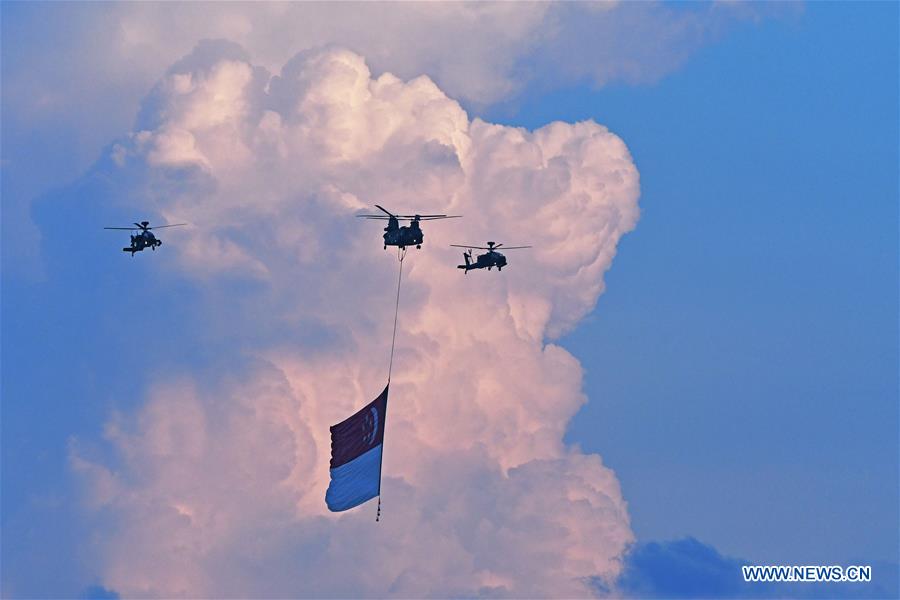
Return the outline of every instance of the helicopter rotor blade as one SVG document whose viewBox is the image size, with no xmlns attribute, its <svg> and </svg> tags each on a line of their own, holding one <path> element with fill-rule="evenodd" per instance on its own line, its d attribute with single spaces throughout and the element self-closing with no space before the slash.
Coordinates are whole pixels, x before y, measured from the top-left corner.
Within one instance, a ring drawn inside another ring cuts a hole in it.
<svg viewBox="0 0 900 600">
<path fill-rule="evenodd" d="M 490 248 L 477 246 L 461 245 L 451 244 L 450 246 L 454 247 L 470 249 L 490 250 Z"/>
<path fill-rule="evenodd" d="M 503 244 L 495 244 L 489 247 L 485 247 L 465 245 L 460 245 L 452 244 L 449 246 L 455 247 L 471 249 L 490 250 L 494 250 L 502 246 L 504 250 L 517 249 L 532 248 L 532 246 L 515 246 L 511 247 L 507 246 L 503 246 Z"/>
<path fill-rule="evenodd" d="M 138 228 L 132 227 L 105 227 L 102 229 L 113 230 L 122 230 L 133 231 L 137 229 Z"/>
<path fill-rule="evenodd" d="M 387 220 L 394 219 L 398 221 L 412 221 L 417 220 L 415 217 L 403 216 L 391 216 L 391 217 L 379 215 L 356 215 L 357 218 L 363 218 L 377 220 Z M 426 221 L 450 218 L 458 218 L 462 215 L 454 215 L 452 216 L 434 216 L 420 217 L 418 220 L 422 221 Z"/>
<path fill-rule="evenodd" d="M 152 227 L 147 227 L 148 231 L 150 229 L 157 229 L 171 227 L 189 225 L 186 223 L 176 223 L 178 224 L 173 224 L 160 226 Z"/>
<path fill-rule="evenodd" d="M 409 219 L 416 218 L 420 219 L 433 218 L 449 218 L 449 216 L 445 214 L 415 214 L 411 215 L 396 215 L 397 217 L 406 218 L 411 218 Z"/>
<path fill-rule="evenodd" d="M 380 210 L 388 215 L 392 217 L 394 217 L 397 215 L 394 215 L 387 210 L 381 206 L 376 204 L 375 206 Z"/>
</svg>

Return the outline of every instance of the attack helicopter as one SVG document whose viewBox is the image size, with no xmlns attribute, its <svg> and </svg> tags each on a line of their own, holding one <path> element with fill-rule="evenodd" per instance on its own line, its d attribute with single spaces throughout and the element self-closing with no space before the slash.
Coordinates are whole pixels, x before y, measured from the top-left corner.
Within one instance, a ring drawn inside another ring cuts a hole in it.
<svg viewBox="0 0 900 600">
<path fill-rule="evenodd" d="M 357 217 L 378 220 L 388 220 L 387 225 L 384 229 L 384 250 L 389 246 L 396 246 L 403 251 L 407 246 L 415 245 L 420 250 L 424 237 L 420 225 L 421 221 L 457 218 L 461 215 L 395 215 L 376 203 L 376 207 L 386 215 L 357 215 Z M 400 226 L 399 221 L 410 221 L 410 225 Z"/>
<path fill-rule="evenodd" d="M 509 247 L 502 244 L 497 244 L 492 241 L 487 241 L 487 247 L 482 247 L 463 245 L 457 245 L 451 244 L 452 247 L 465 248 L 468 250 L 463 253 L 465 264 L 456 267 L 465 270 L 463 274 L 467 274 L 469 270 L 486 268 L 489 270 L 496 266 L 499 272 L 503 267 L 507 265 L 507 258 L 495 249 L 502 247 L 506 250 L 532 248 L 528 246 Z M 473 249 L 487 250 L 487 252 L 479 255 L 473 261 L 472 252 Z"/>
<path fill-rule="evenodd" d="M 188 225 L 184 223 L 173 224 L 154 227 L 150 227 L 149 221 L 143 221 L 139 223 L 135 222 L 135 227 L 106 227 L 103 229 L 115 230 L 140 231 L 131 235 L 130 247 L 121 248 L 125 252 L 130 252 L 133 258 L 135 252 L 142 251 L 148 247 L 155 251 L 157 247 L 161 246 L 162 242 L 150 230 L 171 227 Z"/>
</svg>

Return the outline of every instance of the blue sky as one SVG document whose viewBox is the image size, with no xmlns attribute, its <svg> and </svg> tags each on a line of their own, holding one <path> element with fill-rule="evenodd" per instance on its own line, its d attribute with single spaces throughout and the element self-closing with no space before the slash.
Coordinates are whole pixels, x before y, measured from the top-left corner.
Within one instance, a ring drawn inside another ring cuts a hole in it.
<svg viewBox="0 0 900 600">
<path fill-rule="evenodd" d="M 458 93 L 472 117 L 533 129 L 552 121 L 596 120 L 624 139 L 641 174 L 641 222 L 621 241 L 596 309 L 561 342 L 584 366 L 587 402 L 569 425 L 566 441 L 599 454 L 619 479 L 638 543 L 628 561 L 622 590 L 646 597 L 754 595 L 745 587 L 727 582 L 727 571 L 742 562 L 798 564 L 875 564 L 879 591 L 896 589 L 900 522 L 900 427 L 898 327 L 898 4 L 811 3 L 798 12 L 736 23 L 689 51 L 684 62 L 644 81 L 553 81 L 537 74 L 506 98 L 468 98 L 465 86 Z M 86 151 L 75 112 L 35 121 L 8 90 L 3 92 L 2 479 L 3 590 L 5 595 L 111 595 L 89 555 L 105 515 L 86 515 L 75 506 L 81 484 L 66 459 L 74 439 L 86 443 L 88 455 L 107 453 L 100 435 L 112 411 L 138 410 L 153 379 L 186 364 L 198 375 L 240 367 L 206 352 L 221 342 L 192 320 L 203 307 L 188 277 L 159 274 L 169 258 L 162 252 L 153 264 L 103 252 L 109 241 L 92 221 L 111 215 L 97 200 L 122 191 L 100 177 L 82 176 L 101 149 L 130 128 L 137 112 L 125 110 L 149 91 L 152 81 L 121 91 L 123 120 L 100 125 L 115 132 Z M 29 36 L 38 40 L 49 26 L 21 5 L 3 5 L 4 83 L 22 81 L 16 65 L 31 64 Z M 50 140 L 59 125 L 61 145 L 48 151 L 24 140 Z M 47 237 L 40 260 L 32 223 Z M 79 198 L 78 204 L 54 204 L 56 198 Z M 233 340 L 242 343 L 254 334 L 240 331 Z M 840 589 L 833 594 L 855 596 L 857 589 Z"/>
<path fill-rule="evenodd" d="M 735 555 L 767 561 L 844 561 L 863 556 L 897 562 L 898 526 L 897 164 L 898 96 L 896 5 L 885 3 L 856 8 L 836 3 L 813 3 L 799 17 L 743 27 L 698 53 L 684 68 L 654 86 L 568 89 L 525 101 L 510 121 L 531 127 L 549 120 L 596 119 L 626 139 L 642 175 L 642 220 L 622 244 L 593 317 L 564 341 L 586 366 L 589 403 L 570 426 L 569 440 L 601 453 L 621 476 L 639 537 L 658 540 L 691 534 Z"/>
</svg>

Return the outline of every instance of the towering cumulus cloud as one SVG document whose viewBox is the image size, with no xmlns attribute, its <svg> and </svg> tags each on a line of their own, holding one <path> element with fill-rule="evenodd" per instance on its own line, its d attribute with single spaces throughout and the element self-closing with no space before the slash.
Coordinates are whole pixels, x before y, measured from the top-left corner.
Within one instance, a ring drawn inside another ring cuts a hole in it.
<svg viewBox="0 0 900 600">
<path fill-rule="evenodd" d="M 74 442 L 70 462 L 85 484 L 87 506 L 111 520 L 95 534 L 103 585 L 125 596 L 430 596 L 435 595 L 588 596 L 590 577 L 614 578 L 632 534 L 617 478 L 599 459 L 562 444 L 567 423 L 584 401 L 579 362 L 552 341 L 593 308 L 621 237 L 638 219 L 639 175 L 623 142 L 597 123 L 554 123 L 532 132 L 471 119 L 426 76 L 405 82 L 388 73 L 374 77 L 361 56 L 339 48 L 307 52 L 292 59 L 277 77 L 252 64 L 240 47 L 208 41 L 173 67 L 145 100 L 135 133 L 113 145 L 95 170 L 112 192 L 103 210 L 108 215 L 145 215 L 194 225 L 169 234 L 161 251 L 178 266 L 153 266 L 160 281 L 176 278 L 195 292 L 184 310 L 208 362 L 161 376 L 139 409 L 112 416 L 104 432 L 113 453 L 88 452 Z M 398 264 L 393 249 L 382 250 L 380 226 L 352 217 L 375 203 L 403 212 L 456 213 L 465 218 L 426 224 L 423 250 L 410 249 L 406 263 L 384 451 L 383 517 L 376 525 L 373 503 L 336 516 L 323 503 L 329 472 L 329 425 L 342 420 L 382 391 L 387 374 Z M 483 243 L 489 239 L 536 246 L 512 256 L 509 270 L 461 274 L 455 243 Z"/>
</svg>

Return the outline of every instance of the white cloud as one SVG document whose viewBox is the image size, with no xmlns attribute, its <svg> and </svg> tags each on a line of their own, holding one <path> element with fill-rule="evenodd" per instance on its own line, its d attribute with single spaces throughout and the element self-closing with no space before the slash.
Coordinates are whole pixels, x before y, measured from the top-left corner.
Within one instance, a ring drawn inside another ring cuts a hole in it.
<svg viewBox="0 0 900 600">
<path fill-rule="evenodd" d="M 231 366 L 213 376 L 186 371 L 147 391 L 146 403 L 136 415 L 113 418 L 105 434 L 116 455 L 91 459 L 73 445 L 72 467 L 83 476 L 91 506 L 114 516 L 108 528 L 96 531 L 103 583 L 126 596 L 422 596 L 433 595 L 584 596 L 587 578 L 616 576 L 622 554 L 633 538 L 618 481 L 599 457 L 566 447 L 562 441 L 567 423 L 584 401 L 578 360 L 549 340 L 574 326 L 595 304 L 620 237 L 637 222 L 638 173 L 623 142 L 597 123 L 554 123 L 533 132 L 473 120 L 427 77 L 404 81 L 388 73 L 373 78 L 362 56 L 340 49 L 302 53 L 271 79 L 224 44 L 207 43 L 171 70 L 144 104 L 148 128 L 112 146 L 102 177 L 131 190 L 124 207 L 191 222 L 164 251 L 177 254 L 179 270 L 202 293 L 204 322 L 219 332 L 255 330 L 255 335 L 226 337 L 210 348 Z M 463 219 L 426 224 L 424 248 L 407 256 L 385 449 L 384 522 L 375 525 L 373 504 L 338 516 L 327 512 L 323 499 L 328 480 L 329 427 L 378 394 L 385 381 L 398 261 L 381 247 L 380 226 L 353 218 L 360 208 L 377 203 L 402 211 L 463 213 Z M 488 239 L 536 246 L 510 257 L 509 269 L 464 275 L 454 267 L 461 257 L 448 243 L 482 243 Z M 314 322 L 334 334 L 328 344 L 304 344 L 301 323 Z M 254 282 L 231 294 L 233 280 Z M 291 336 L 257 334 L 290 330 Z"/>
</svg>

